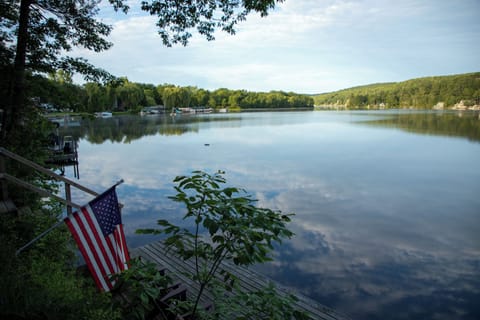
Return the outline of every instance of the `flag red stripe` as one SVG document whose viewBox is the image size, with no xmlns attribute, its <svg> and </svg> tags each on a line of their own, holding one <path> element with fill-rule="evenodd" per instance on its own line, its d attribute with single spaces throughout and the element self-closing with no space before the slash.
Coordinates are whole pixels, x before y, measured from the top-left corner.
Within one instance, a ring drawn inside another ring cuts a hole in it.
<svg viewBox="0 0 480 320">
<path fill-rule="evenodd" d="M 118 225 L 115 231 L 115 235 L 120 248 L 120 251 L 121 263 L 119 264 L 122 270 L 125 270 L 125 268 L 129 268 L 124 264 L 129 260 L 128 254 L 128 251 L 126 247 L 126 242 L 124 236 L 123 230 L 123 226 L 122 225 Z"/>
<path fill-rule="evenodd" d="M 115 250 L 115 240 L 113 234 L 111 234 L 105 238 L 107 244 L 109 248 L 113 248 L 111 250 L 112 258 L 114 262 L 115 268 L 115 272 L 119 272 L 121 269 L 119 268 L 117 254 Z"/>
<path fill-rule="evenodd" d="M 123 226 L 121 225 L 117 225 L 115 231 L 114 230 L 115 241 L 117 245 L 118 249 L 118 257 L 119 261 L 118 265 L 119 265 L 121 270 L 125 270 L 126 267 L 125 264 L 129 259 L 127 250 L 126 249 L 126 242 L 124 236 L 123 230 Z"/>
<path fill-rule="evenodd" d="M 96 238 L 99 239 L 98 245 L 99 244 L 103 249 L 103 253 L 105 254 L 105 258 L 113 267 L 112 271 L 117 269 L 113 250 L 112 252 L 113 245 L 108 241 L 109 237 L 110 236 L 104 237 L 100 226 L 99 225 L 94 213 L 92 209 L 88 204 L 85 208 L 85 212 L 88 213 L 92 223 L 95 227 L 95 233 L 100 237 Z"/>
<path fill-rule="evenodd" d="M 88 219 L 85 215 L 84 210 L 78 214 L 75 220 L 81 233 L 80 232 L 82 246 L 86 249 L 86 254 L 88 255 L 91 267 L 90 270 L 95 273 L 101 284 L 102 284 L 100 288 L 107 291 L 112 287 L 109 281 L 105 276 L 106 268 L 104 267 L 99 259 L 101 258 L 98 254 L 98 248 L 95 243 L 92 239 L 92 234 L 97 233 L 99 230 L 91 230 L 86 220 Z"/>
<path fill-rule="evenodd" d="M 115 268 L 118 272 L 118 263 L 116 256 L 115 245 L 111 238 L 111 233 L 109 236 L 105 237 L 105 242 L 108 248 L 109 254 L 110 252 L 110 256 L 112 263 L 117 267 Z"/>
<path fill-rule="evenodd" d="M 119 263 L 120 261 L 119 265 L 122 270 L 123 270 L 125 266 L 124 267 L 125 258 L 124 251 L 124 247 L 121 241 L 121 238 L 117 231 L 116 230 L 115 235 L 118 240 L 117 241 L 119 249 Z"/>
<path fill-rule="evenodd" d="M 119 227 L 119 233 L 121 240 L 120 242 L 122 245 L 123 258 L 124 264 L 122 264 L 124 270 L 128 269 L 128 267 L 127 263 L 130 259 L 130 258 L 127 245 L 126 242 L 126 240 L 122 224 L 120 224 Z"/>
<path fill-rule="evenodd" d="M 118 226 L 118 231 L 120 239 L 120 243 L 122 244 L 123 252 L 124 257 L 125 261 L 129 261 L 130 259 L 127 246 L 126 244 L 126 240 L 123 228 L 123 226 L 122 224 Z"/>
<path fill-rule="evenodd" d="M 77 218 L 82 231 L 85 238 L 85 242 L 84 244 L 89 250 L 93 256 L 98 269 L 98 276 L 105 278 L 105 280 L 108 284 L 109 280 L 105 277 L 114 272 L 109 267 L 105 260 L 105 252 L 103 251 L 98 238 L 98 231 L 102 232 L 95 227 L 91 220 L 92 218 L 89 213 L 85 208 L 82 208 L 83 215 Z"/>
<path fill-rule="evenodd" d="M 107 270 L 104 270 L 104 275 L 114 274 L 116 270 L 114 266 L 114 262 L 107 258 L 110 253 L 111 256 L 111 252 L 107 252 L 110 248 L 105 248 L 104 243 L 102 240 L 103 237 L 102 232 L 98 224 L 93 221 L 95 217 L 89 208 L 82 208 L 82 211 L 89 225 L 89 228 L 93 231 L 91 236 L 93 236 L 95 241 L 91 246 L 96 255 L 101 254 L 101 256 L 104 260 L 106 264 Z M 95 243 L 98 247 L 95 247 Z M 100 250 L 100 252 L 97 251 Z"/>
<path fill-rule="evenodd" d="M 98 288 L 104 289 L 105 291 L 105 287 L 104 285 L 100 279 L 98 274 L 96 271 L 89 254 L 88 255 L 87 249 L 84 245 L 83 242 L 82 237 L 78 234 L 76 229 L 73 225 L 72 221 L 68 218 L 65 221 L 73 236 L 78 246 L 81 253 L 84 258 L 91 273 Z M 71 218 L 75 220 L 74 222 L 77 223 L 77 218 L 78 214 L 76 211 Z"/>
</svg>

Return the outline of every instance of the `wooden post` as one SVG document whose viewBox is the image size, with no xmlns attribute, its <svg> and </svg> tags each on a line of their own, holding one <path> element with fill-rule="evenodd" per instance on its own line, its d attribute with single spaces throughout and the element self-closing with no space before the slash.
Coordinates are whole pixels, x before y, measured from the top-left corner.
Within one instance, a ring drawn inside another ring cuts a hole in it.
<svg viewBox="0 0 480 320">
<path fill-rule="evenodd" d="M 6 156 L 3 153 L 1 147 L 0 150 L 0 204 L 0 214 L 10 213 L 14 212 L 18 212 L 16 207 L 12 200 L 9 198 L 6 174 L 6 169 L 5 160 Z"/>
<path fill-rule="evenodd" d="M 70 202 L 71 202 L 71 188 L 69 183 L 65 182 L 65 192 L 66 200 Z M 67 204 L 67 214 L 70 216 L 72 213 L 72 208 L 71 206 Z"/>
<path fill-rule="evenodd" d="M 1 189 L 1 201 L 5 201 L 8 200 L 8 194 L 7 183 L 5 179 L 3 178 L 3 174 L 6 173 L 5 163 L 5 159 L 3 153 L 0 152 L 0 171 L 1 179 L 0 177 Z"/>
</svg>

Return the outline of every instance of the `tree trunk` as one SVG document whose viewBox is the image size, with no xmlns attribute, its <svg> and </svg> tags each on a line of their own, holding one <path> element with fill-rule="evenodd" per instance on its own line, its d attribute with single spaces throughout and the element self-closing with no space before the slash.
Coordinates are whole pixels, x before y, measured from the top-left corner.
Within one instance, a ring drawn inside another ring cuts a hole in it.
<svg viewBox="0 0 480 320">
<path fill-rule="evenodd" d="M 18 115 L 24 106 L 25 104 L 25 71 L 28 36 L 28 30 L 30 10 L 30 6 L 33 0 L 22 0 L 20 7 L 19 26 L 18 30 L 16 52 L 13 70 L 13 74 L 10 80 L 9 93 L 8 92 L 7 102 L 3 113 L 1 138 L 3 143 L 7 137 L 9 133 L 14 127 L 17 121 Z"/>
</svg>

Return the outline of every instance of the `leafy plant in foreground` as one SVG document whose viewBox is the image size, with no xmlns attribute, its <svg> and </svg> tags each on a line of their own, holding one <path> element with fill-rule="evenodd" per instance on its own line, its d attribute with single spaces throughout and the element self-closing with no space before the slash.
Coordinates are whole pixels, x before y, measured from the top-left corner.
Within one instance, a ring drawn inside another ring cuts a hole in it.
<svg viewBox="0 0 480 320">
<path fill-rule="evenodd" d="M 162 308 L 158 306 L 156 301 L 171 283 L 171 279 L 167 275 L 163 275 L 156 267 L 155 263 L 141 261 L 138 257 L 130 260 L 130 264 L 129 268 L 118 275 L 113 276 L 116 282 L 113 291 L 117 307 L 122 310 L 124 319 L 144 319 L 153 312 L 162 312 Z"/>
<path fill-rule="evenodd" d="M 140 229 L 137 233 L 168 234 L 165 243 L 172 248 L 184 259 L 194 259 L 195 271 L 191 278 L 199 284 L 199 291 L 190 313 L 196 316 L 199 302 L 206 287 L 212 283 L 217 272 L 223 276 L 225 290 L 231 291 L 235 277 L 227 271 L 219 269 L 222 261 L 228 260 L 237 265 L 250 265 L 272 260 L 269 254 L 273 249 L 273 242 L 280 242 L 285 238 L 289 238 L 294 235 L 286 226 L 292 214 L 283 214 L 279 211 L 263 208 L 259 208 L 254 205 L 256 201 L 242 189 L 231 187 L 222 187 L 226 182 L 222 172 L 211 174 L 200 171 L 194 171 L 191 176 L 178 176 L 173 180 L 178 184 L 175 188 L 177 194 L 169 199 L 185 204 L 187 211 L 183 219 L 193 219 L 194 224 L 193 231 L 186 228 L 181 228 L 165 220 L 158 220 L 161 229 Z"/>
<path fill-rule="evenodd" d="M 219 291 L 214 291 L 215 301 L 216 299 L 214 314 L 207 314 L 206 319 L 216 319 L 255 320 L 259 319 L 280 320 L 290 319 L 303 320 L 312 319 L 303 311 L 297 310 L 293 305 L 298 301 L 297 297 L 291 294 L 287 294 L 281 295 L 275 286 L 271 281 L 267 286 L 252 292 L 246 292 L 239 290 L 234 300 L 231 297 Z"/>
</svg>

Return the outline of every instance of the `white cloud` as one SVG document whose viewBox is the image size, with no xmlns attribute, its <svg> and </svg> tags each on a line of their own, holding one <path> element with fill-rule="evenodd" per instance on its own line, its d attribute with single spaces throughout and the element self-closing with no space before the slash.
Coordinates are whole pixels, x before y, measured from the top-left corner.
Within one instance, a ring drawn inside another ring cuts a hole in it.
<svg viewBox="0 0 480 320">
<path fill-rule="evenodd" d="M 234 36 L 221 32 L 216 32 L 216 41 L 210 42 L 195 34 L 188 47 L 177 46 L 172 48 L 164 47 L 155 27 L 155 17 L 144 15 L 135 7 L 128 15 L 106 13 L 104 21 L 113 23 L 114 29 L 110 37 L 115 47 L 101 54 L 80 50 L 75 53 L 89 59 L 95 64 L 119 76 L 126 76 L 132 81 L 158 84 L 167 82 L 182 85 L 194 85 L 208 89 L 223 87 L 260 91 L 279 90 L 313 93 L 330 91 L 351 86 L 376 82 L 405 80 L 411 77 L 476 71 L 480 68 L 480 64 L 472 53 L 479 49 L 475 36 L 480 32 L 478 24 L 473 24 L 473 10 L 480 5 L 466 1 L 453 12 L 449 2 L 417 1 L 413 0 L 397 2 L 378 0 L 349 1 L 345 0 L 290 0 L 280 4 L 265 19 L 254 14 L 238 25 L 238 32 Z"/>
</svg>

